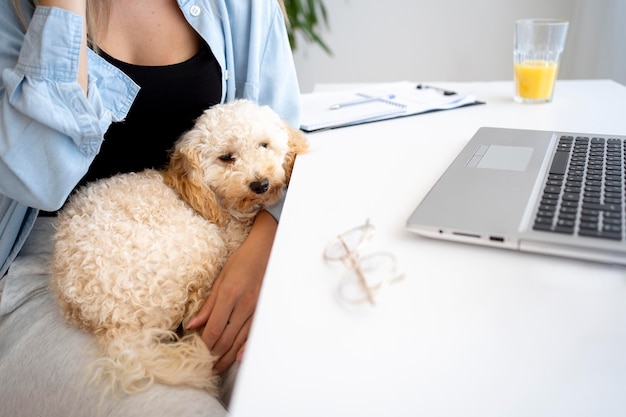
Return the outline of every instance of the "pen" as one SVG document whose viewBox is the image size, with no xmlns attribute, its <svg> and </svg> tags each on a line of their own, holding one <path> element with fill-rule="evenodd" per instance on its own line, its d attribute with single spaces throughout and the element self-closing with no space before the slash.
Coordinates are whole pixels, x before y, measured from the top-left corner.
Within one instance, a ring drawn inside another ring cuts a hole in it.
<svg viewBox="0 0 626 417">
<path fill-rule="evenodd" d="M 334 104 L 329 107 L 330 110 L 334 110 L 349 106 L 362 104 L 369 103 L 369 102 L 395 98 L 395 95 L 391 94 L 386 96 L 375 96 L 371 97 L 363 95 L 364 98 L 362 99 L 346 102 Z"/>
<path fill-rule="evenodd" d="M 444 95 L 448 96 L 451 95 L 456 95 L 457 93 L 452 91 L 446 90 L 442 88 L 431 86 L 426 85 L 422 84 L 419 84 L 415 87 L 418 89 L 432 89 L 438 91 Z"/>
</svg>

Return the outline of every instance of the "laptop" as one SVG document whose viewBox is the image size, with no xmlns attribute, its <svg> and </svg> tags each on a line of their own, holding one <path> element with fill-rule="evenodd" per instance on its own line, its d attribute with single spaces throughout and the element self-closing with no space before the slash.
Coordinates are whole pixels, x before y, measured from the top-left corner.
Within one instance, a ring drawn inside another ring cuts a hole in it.
<svg viewBox="0 0 626 417">
<path fill-rule="evenodd" d="M 543 254 L 554 255 L 626 266 L 625 213 L 626 178 L 625 174 L 626 136 L 481 127 L 475 134 L 417 207 L 407 221 L 407 229 L 422 236 Z"/>
</svg>

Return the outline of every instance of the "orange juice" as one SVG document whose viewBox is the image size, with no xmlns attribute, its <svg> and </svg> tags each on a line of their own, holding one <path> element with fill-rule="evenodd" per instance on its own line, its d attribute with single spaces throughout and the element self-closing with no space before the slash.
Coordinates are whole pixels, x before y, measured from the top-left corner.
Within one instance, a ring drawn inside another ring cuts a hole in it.
<svg viewBox="0 0 626 417">
<path fill-rule="evenodd" d="M 527 60 L 521 63 L 515 63 L 514 67 L 516 96 L 529 101 L 548 101 L 552 98 L 553 89 L 558 69 L 558 65 L 554 61 L 531 60 Z"/>
</svg>

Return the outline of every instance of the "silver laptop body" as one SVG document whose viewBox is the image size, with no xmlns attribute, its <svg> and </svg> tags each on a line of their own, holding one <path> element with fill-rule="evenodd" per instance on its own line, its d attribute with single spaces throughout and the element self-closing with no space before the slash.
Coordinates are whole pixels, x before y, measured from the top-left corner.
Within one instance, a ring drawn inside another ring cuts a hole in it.
<svg viewBox="0 0 626 417">
<path fill-rule="evenodd" d="M 583 209 L 572 215 L 567 207 L 575 203 L 557 203 L 552 225 L 545 211 L 546 198 L 553 198 L 553 186 L 547 184 L 557 184 L 559 175 L 554 174 L 555 170 L 562 170 L 564 161 L 562 150 L 570 138 L 576 143 L 576 138 L 592 140 L 597 137 L 611 140 L 615 145 L 621 142 L 620 163 L 623 168 L 625 155 L 624 142 L 625 136 L 586 134 L 483 127 L 479 129 L 408 219 L 407 230 L 428 237 L 538 253 L 570 257 L 607 263 L 626 265 L 626 242 L 624 238 L 624 169 L 620 170 L 621 197 L 616 196 L 616 187 L 611 186 L 610 202 L 622 201 L 620 207 L 606 204 L 601 195 L 599 201 L 593 197 L 598 204 L 586 204 L 585 214 L 581 214 Z M 563 195 L 567 191 L 576 191 L 575 182 L 568 180 L 568 174 L 584 172 L 584 168 L 570 168 L 563 174 L 561 196 L 576 201 L 576 194 Z M 579 223 L 595 213 L 599 216 L 598 236 L 590 235 L 587 223 Z M 605 183 L 615 185 L 616 175 L 611 171 L 610 181 L 603 179 Z M 575 152 L 570 148 L 567 158 L 572 159 Z M 565 226 L 572 228 L 572 220 L 574 230 L 571 234 Z M 541 230 L 546 228 L 558 229 L 554 231 Z M 585 197 L 581 193 L 579 205 Z M 578 235 L 586 231 L 586 236 Z M 605 230 L 609 238 L 604 237 Z"/>
</svg>

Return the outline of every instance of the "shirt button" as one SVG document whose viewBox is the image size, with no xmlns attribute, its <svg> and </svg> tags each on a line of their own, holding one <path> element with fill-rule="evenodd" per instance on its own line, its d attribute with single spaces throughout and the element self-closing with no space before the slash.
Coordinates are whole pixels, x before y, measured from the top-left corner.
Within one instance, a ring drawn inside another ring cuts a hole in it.
<svg viewBox="0 0 626 417">
<path fill-rule="evenodd" d="M 201 9 L 199 6 L 195 5 L 190 8 L 190 14 L 195 17 L 199 16 L 201 13 Z"/>
</svg>

